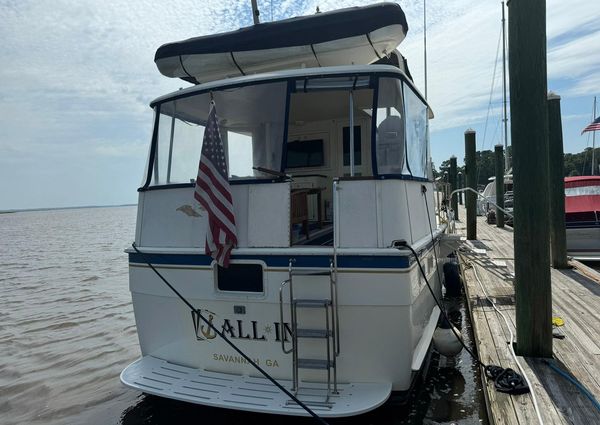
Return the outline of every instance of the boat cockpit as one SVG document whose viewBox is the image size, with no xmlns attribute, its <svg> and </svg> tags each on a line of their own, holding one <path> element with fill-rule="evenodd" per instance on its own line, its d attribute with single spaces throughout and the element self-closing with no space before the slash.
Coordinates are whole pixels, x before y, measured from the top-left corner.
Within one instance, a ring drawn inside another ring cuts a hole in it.
<svg viewBox="0 0 600 425">
<path fill-rule="evenodd" d="M 287 71 L 231 79 L 192 87 L 158 99 L 152 104 L 155 114 L 153 137 L 145 180 L 139 192 L 149 194 L 153 191 L 172 189 L 173 195 L 163 195 L 164 199 L 144 200 L 155 203 L 149 211 L 157 210 L 156 217 L 173 216 L 160 209 L 177 210 L 178 221 L 204 215 L 193 203 L 193 199 L 177 194 L 194 186 L 210 102 L 214 101 L 226 157 L 236 216 L 239 247 L 331 246 L 333 242 L 333 226 L 336 218 L 350 230 L 357 219 L 363 224 L 370 216 L 380 229 L 385 211 L 391 216 L 385 220 L 401 222 L 395 214 L 401 214 L 402 206 L 385 199 L 375 181 L 429 180 L 428 106 L 410 80 L 398 69 L 390 66 L 372 65 L 361 67 L 342 67 Z M 192 240 L 191 224 L 175 229 L 173 222 L 158 222 L 150 217 L 140 217 L 138 232 L 144 246 L 153 246 L 153 240 L 167 242 L 167 246 L 202 246 L 204 240 Z M 345 232 L 346 246 L 390 246 L 384 236 L 375 231 L 375 241 L 361 240 L 363 231 Z M 334 182 L 347 189 L 337 202 L 345 212 L 334 212 Z M 140 199 L 140 215 L 145 210 Z M 368 228 L 364 233 L 374 234 Z"/>
</svg>

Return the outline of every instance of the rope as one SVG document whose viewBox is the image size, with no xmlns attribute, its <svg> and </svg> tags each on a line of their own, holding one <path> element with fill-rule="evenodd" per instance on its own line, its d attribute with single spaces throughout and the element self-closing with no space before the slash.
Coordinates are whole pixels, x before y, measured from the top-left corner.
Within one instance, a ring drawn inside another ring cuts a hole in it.
<svg viewBox="0 0 600 425">
<path fill-rule="evenodd" d="M 202 314 L 200 309 L 197 309 L 171 285 L 151 263 L 147 259 L 146 255 L 137 248 L 137 247 L 134 241 L 131 245 L 135 251 L 143 257 L 144 261 L 165 284 L 206 324 L 220 337 L 250 364 L 264 376 L 308 413 L 320 424 L 329 425 L 326 421 L 320 417 L 305 404 L 283 386 L 257 364 L 239 348 L 207 319 Z"/>
<path fill-rule="evenodd" d="M 526 393 L 531 385 L 525 376 L 527 386 L 523 381 L 523 377 L 509 368 L 505 369 L 499 366 L 493 365 L 486 365 L 464 342 L 453 326 L 450 326 L 451 331 L 457 339 L 477 364 L 483 367 L 487 377 L 494 380 L 496 390 L 502 392 L 515 395 Z M 445 320 L 452 324 L 443 306 L 435 294 L 429 282 L 418 255 L 414 249 L 404 240 L 397 241 L 397 242 L 397 247 L 402 246 L 408 248 L 415 257 L 417 263 L 420 271 L 433 298 Z M 421 191 L 425 201 L 426 212 L 430 218 L 430 212 L 426 195 L 427 189 L 423 184 Z M 435 251 L 435 240 L 430 219 L 428 219 L 433 246 L 437 270 L 437 254 Z M 535 405 L 538 404 L 532 392 Z M 441 283 L 441 278 L 438 271 L 438 277 Z M 518 367 L 523 371 L 517 360 Z"/>
<path fill-rule="evenodd" d="M 501 316 L 504 321 L 509 332 L 510 338 L 507 344 L 510 352 L 514 360 L 522 374 L 530 389 L 535 411 L 540 425 L 544 425 L 535 393 L 532 385 L 528 377 L 520 363 L 517 357 L 513 347 L 514 337 L 511 327 L 505 315 L 498 309 L 496 305 L 489 296 L 485 290 L 477 272 L 476 267 L 472 267 L 474 274 L 479 285 L 483 293 L 486 298 L 491 304 L 495 311 Z"/>
</svg>

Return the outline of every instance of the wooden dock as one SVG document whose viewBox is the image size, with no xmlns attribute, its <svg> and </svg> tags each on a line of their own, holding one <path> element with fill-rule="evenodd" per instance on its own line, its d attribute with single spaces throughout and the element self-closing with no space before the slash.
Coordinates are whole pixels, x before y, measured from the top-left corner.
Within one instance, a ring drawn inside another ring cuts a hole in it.
<svg viewBox="0 0 600 425">
<path fill-rule="evenodd" d="M 486 223 L 484 217 L 477 217 L 477 241 L 467 241 L 459 254 L 477 349 L 481 360 L 486 364 L 493 364 L 519 371 L 509 351 L 508 345 L 510 338 L 506 324 L 488 302 L 476 277 L 476 272 L 487 293 L 507 317 L 514 333 L 515 329 L 515 320 L 513 232 L 511 227 L 501 229 Z M 600 401 L 600 274 L 592 269 L 586 269 L 575 261 L 576 269 L 551 270 L 552 284 L 553 317 L 560 317 L 564 322 L 563 326 L 555 327 L 555 334 L 563 335 L 563 339 L 553 338 L 553 348 L 554 358 L 551 363 L 574 377 L 590 391 L 596 399 Z M 600 414 L 589 399 L 574 385 L 556 372 L 544 360 L 518 357 L 532 383 L 545 424 L 600 424 Z M 534 424 L 538 423 L 531 394 L 513 396 L 495 391 L 493 383 L 482 376 L 488 414 L 491 424 Z M 458 222 L 456 228 L 459 233 L 466 234 L 465 224 Z M 462 208 L 459 217 L 466 218 L 466 211 Z"/>
</svg>

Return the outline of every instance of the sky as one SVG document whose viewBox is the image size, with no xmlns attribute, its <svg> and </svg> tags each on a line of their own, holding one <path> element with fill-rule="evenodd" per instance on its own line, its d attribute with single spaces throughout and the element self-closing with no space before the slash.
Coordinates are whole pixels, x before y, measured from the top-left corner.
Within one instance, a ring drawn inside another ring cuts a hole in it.
<svg viewBox="0 0 600 425">
<path fill-rule="evenodd" d="M 77 0 L 0 0 L 0 185 L 0 210 L 31 208 L 135 203 L 145 164 L 151 132 L 153 115 L 148 105 L 154 98 L 189 84 L 162 76 L 153 61 L 155 51 L 162 44 L 201 35 L 233 30 L 251 24 L 250 0 Z M 428 98 L 436 116 L 430 123 L 433 162 L 437 165 L 454 154 L 461 164 L 464 154 L 464 131 L 470 128 L 477 131 L 477 149 L 491 149 L 503 140 L 501 120 L 502 94 L 500 35 L 501 3 L 495 0 L 427 0 Z M 588 133 L 581 137 L 580 132 L 592 119 L 593 96 L 600 95 L 600 0 L 547 0 L 548 88 L 562 97 L 564 152 L 579 152 L 592 143 Z M 400 0 L 409 25 L 408 36 L 399 48 L 406 57 L 417 87 L 424 91 L 423 62 L 423 0 Z M 262 21 L 268 21 L 315 13 L 317 5 L 322 11 L 377 2 L 364 0 L 258 0 Z"/>
</svg>

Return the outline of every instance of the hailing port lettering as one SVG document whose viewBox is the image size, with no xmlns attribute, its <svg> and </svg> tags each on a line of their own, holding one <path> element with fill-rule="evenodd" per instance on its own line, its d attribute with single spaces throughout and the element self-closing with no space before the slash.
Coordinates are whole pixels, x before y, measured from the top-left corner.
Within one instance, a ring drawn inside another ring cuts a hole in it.
<svg viewBox="0 0 600 425">
<path fill-rule="evenodd" d="M 213 353 L 213 360 L 222 362 L 226 363 L 249 364 L 248 360 L 247 360 L 241 356 L 219 353 Z M 268 367 L 279 367 L 278 361 L 274 359 L 267 359 L 262 362 L 260 358 L 255 358 L 251 360 L 253 360 L 255 364 L 259 365 L 262 363 Z"/>
<path fill-rule="evenodd" d="M 284 323 L 283 332 L 282 331 L 280 322 L 273 322 L 260 327 L 258 321 L 252 320 L 249 323 L 239 319 L 223 319 L 221 323 L 214 323 L 216 314 L 207 310 L 200 310 L 203 316 L 226 336 L 232 339 L 242 339 L 256 341 L 270 341 L 281 342 L 282 336 L 285 342 L 289 342 L 291 338 L 291 327 L 289 323 Z M 197 311 L 192 311 L 192 318 L 197 341 L 211 340 L 216 338 L 217 334 L 212 328 L 202 321 Z"/>
</svg>

